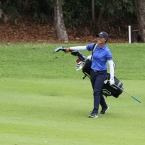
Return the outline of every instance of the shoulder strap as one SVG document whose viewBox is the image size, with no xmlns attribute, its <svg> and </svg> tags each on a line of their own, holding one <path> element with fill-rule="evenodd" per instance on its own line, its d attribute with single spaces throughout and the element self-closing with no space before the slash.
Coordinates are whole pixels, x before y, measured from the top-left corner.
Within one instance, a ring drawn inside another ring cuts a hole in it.
<svg viewBox="0 0 145 145">
<path fill-rule="evenodd" d="M 97 43 L 95 43 L 93 47 L 92 54 L 94 52 L 97 45 Z"/>
<path fill-rule="evenodd" d="M 92 54 L 93 55 L 94 50 L 95 51 L 97 44 L 96 42 L 93 47 Z M 92 60 L 92 56 L 91 57 Z"/>
</svg>

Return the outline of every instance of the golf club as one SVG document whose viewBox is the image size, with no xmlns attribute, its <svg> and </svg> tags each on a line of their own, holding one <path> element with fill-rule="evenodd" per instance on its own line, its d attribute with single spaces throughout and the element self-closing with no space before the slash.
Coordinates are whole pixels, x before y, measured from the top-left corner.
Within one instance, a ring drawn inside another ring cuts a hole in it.
<svg viewBox="0 0 145 145">
<path fill-rule="evenodd" d="M 141 101 L 135 97 L 131 95 L 127 92 L 123 90 L 123 92 L 125 92 L 127 94 L 140 103 L 141 103 Z"/>
<path fill-rule="evenodd" d="M 54 50 L 54 53 L 59 52 L 61 50 L 62 51 L 66 51 L 66 46 L 62 46 L 57 48 Z"/>
<path fill-rule="evenodd" d="M 123 89 L 119 88 L 128 95 L 132 97 L 132 98 L 140 103 L 142 102 L 137 98 L 133 96 L 127 92 Z M 119 86 L 114 85 L 117 87 Z"/>
</svg>

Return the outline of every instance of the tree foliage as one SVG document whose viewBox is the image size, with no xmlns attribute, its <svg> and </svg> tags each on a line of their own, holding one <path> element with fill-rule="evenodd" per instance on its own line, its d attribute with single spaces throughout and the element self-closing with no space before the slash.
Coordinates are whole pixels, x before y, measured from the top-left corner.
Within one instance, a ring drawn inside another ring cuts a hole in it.
<svg viewBox="0 0 145 145">
<path fill-rule="evenodd" d="M 20 17 L 22 15 L 30 15 L 34 21 L 34 22 L 43 23 L 46 21 L 48 16 L 52 16 L 53 15 L 52 10 L 53 12 L 53 7 L 52 0 L 27 0 L 29 1 L 25 0 L 10 0 L 4 1 L 6 0 L 1 0 L 0 6 L 0 10 L 1 9 L 3 13 L 3 17 L 6 17 L 4 16 L 8 15 L 13 18 L 16 19 Z"/>
<path fill-rule="evenodd" d="M 108 31 L 112 31 L 111 27 L 116 30 L 116 21 L 121 27 L 121 24 L 124 25 L 123 22 L 130 21 L 134 22 L 137 21 L 136 9 L 134 6 L 133 0 L 109 0 L 111 1 L 103 0 L 92 0 L 94 1 L 86 0 L 62 0 L 62 6 L 63 10 L 64 22 L 66 26 L 67 29 L 71 29 L 79 26 L 82 27 L 88 27 L 92 29 L 94 33 L 94 31 L 99 31 L 103 28 L 102 24 L 107 26 L 108 28 L 107 32 Z M 4 21 L 7 22 L 10 20 L 16 21 L 14 20 L 28 16 L 36 23 L 43 23 L 47 22 L 49 17 L 53 20 L 54 16 L 54 8 L 53 4 L 54 0 L 0 0 L 0 17 L 3 17 Z M 92 2 L 94 2 L 94 14 L 95 18 L 93 20 L 92 17 L 92 11 L 93 13 L 92 6 Z"/>
<path fill-rule="evenodd" d="M 4 1 L 6 0 L 1 0 L 0 7 L 2 10 L 4 15 L 10 15 L 14 18 L 17 18 L 21 16 L 21 15 L 28 14 L 32 17 L 35 22 L 45 22 L 47 19 L 47 17 L 51 17 L 54 15 L 53 10 L 53 0 L 10 0 Z M 67 1 L 63 0 L 63 4 L 62 2 L 63 7 L 64 19 L 67 24 L 67 27 L 70 28 L 74 27 L 78 25 L 90 25 L 91 21 L 91 14 L 92 16 L 91 9 L 91 1 L 89 0 L 71 0 Z M 104 8 L 104 12 L 103 16 L 109 17 L 109 18 L 113 16 L 115 20 L 116 19 L 120 19 L 125 18 L 123 19 L 128 19 L 128 16 L 135 17 L 135 9 L 132 0 L 109 0 L 111 1 L 107 2 Z M 107 0 L 95 0 L 95 15 L 97 19 L 99 12 L 102 7 L 103 2 Z"/>
</svg>

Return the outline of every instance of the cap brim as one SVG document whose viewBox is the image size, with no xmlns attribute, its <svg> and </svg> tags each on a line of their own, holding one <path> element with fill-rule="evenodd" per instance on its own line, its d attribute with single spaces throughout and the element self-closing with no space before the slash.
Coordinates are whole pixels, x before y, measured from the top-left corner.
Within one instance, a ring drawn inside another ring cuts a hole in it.
<svg viewBox="0 0 145 145">
<path fill-rule="evenodd" d="M 99 37 L 104 38 L 103 35 L 99 34 L 97 34 L 96 37 Z"/>
</svg>

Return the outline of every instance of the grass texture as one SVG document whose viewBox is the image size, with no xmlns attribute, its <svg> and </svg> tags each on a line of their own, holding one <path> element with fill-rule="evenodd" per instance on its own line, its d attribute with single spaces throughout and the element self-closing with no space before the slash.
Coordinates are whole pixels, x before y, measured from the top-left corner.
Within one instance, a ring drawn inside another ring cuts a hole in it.
<svg viewBox="0 0 145 145">
<path fill-rule="evenodd" d="M 145 61 L 144 57 L 145 49 L 145 44 L 108 44 L 113 54 L 113 57 L 116 64 L 115 76 L 121 80 L 126 91 L 133 95 L 143 102 L 139 103 L 123 92 L 118 98 L 111 97 L 105 98 L 110 108 L 106 115 L 99 115 L 99 117 L 95 119 L 91 119 L 87 117 L 92 109 L 93 105 L 92 90 L 90 82 L 88 78 L 84 80 L 82 79 L 83 75 L 81 71 L 75 71 L 76 60 L 77 58 L 69 54 L 64 54 L 63 52 L 53 53 L 53 51 L 56 47 L 64 45 L 70 46 L 85 45 L 83 44 L 55 44 L 33 43 L 10 44 L 4 43 L 0 45 L 0 59 L 1 63 L 0 76 L 0 136 L 0 145 L 71 145 L 94 145 L 98 144 L 105 145 L 144 145 L 145 139 L 144 127 L 145 113 L 144 97 L 145 93 L 144 87 L 145 83 Z M 89 52 L 83 51 L 86 56 L 90 54 Z"/>
</svg>

